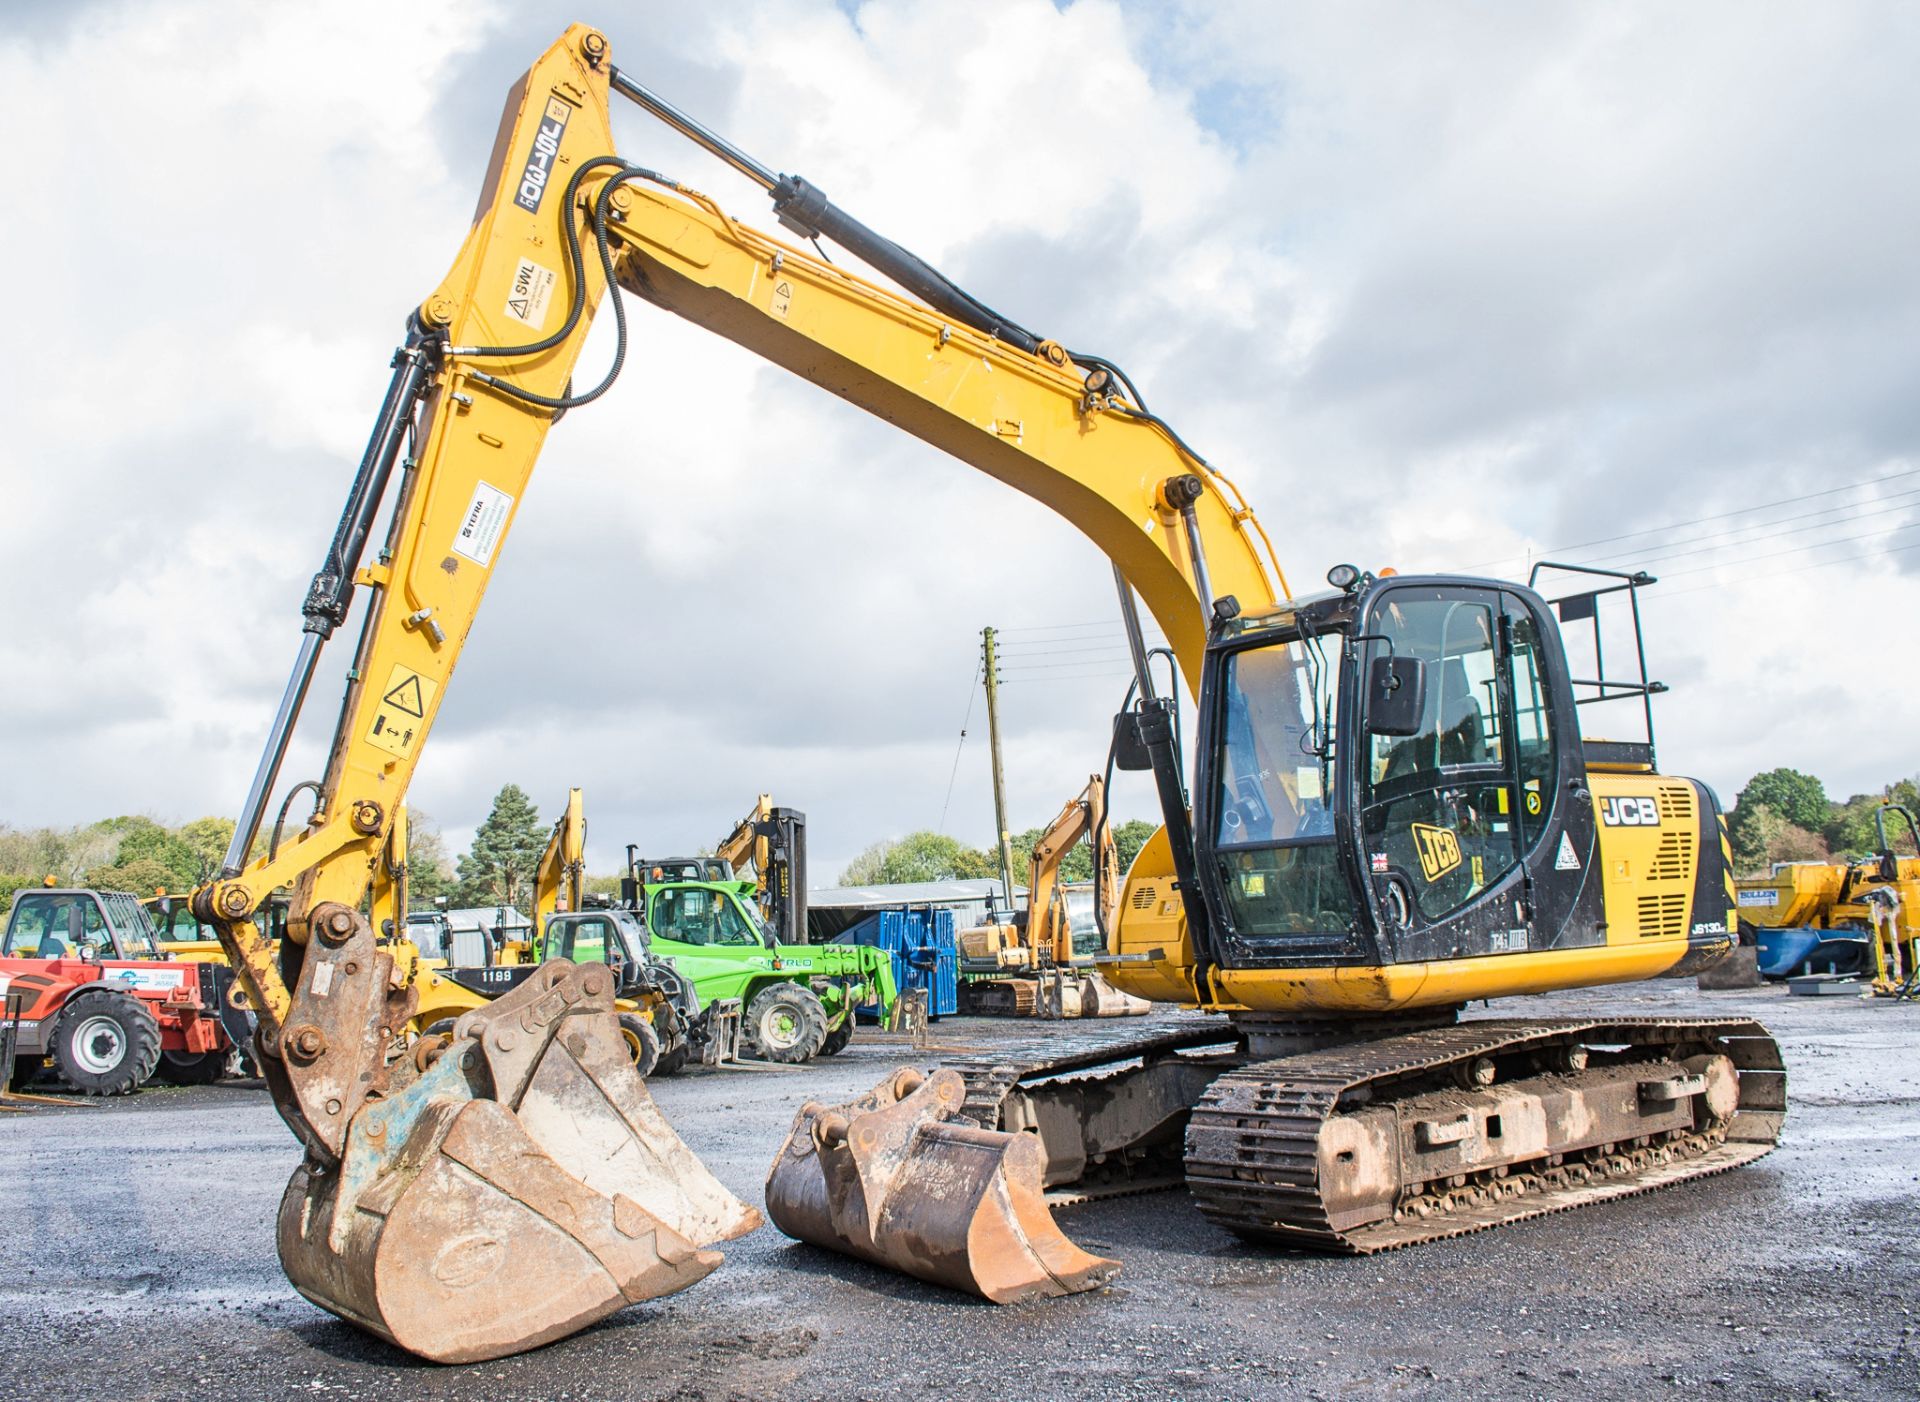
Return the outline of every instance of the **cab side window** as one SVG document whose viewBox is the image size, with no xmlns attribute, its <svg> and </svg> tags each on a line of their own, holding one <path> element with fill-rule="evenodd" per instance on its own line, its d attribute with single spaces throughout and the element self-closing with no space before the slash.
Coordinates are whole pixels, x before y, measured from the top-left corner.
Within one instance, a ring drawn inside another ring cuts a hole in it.
<svg viewBox="0 0 1920 1402">
<path fill-rule="evenodd" d="M 1528 611 L 1509 599 L 1513 646 L 1510 662 L 1515 713 L 1514 740 L 1520 780 L 1522 813 L 1521 822 L 1529 852 L 1537 844 L 1550 819 L 1557 785 L 1558 763 L 1552 712 L 1553 699 L 1547 688 L 1538 627 Z"/>
<path fill-rule="evenodd" d="M 574 963 L 587 963 L 606 962 L 611 936 L 608 920 L 603 916 L 581 918 L 569 924 L 570 948 L 567 955 Z"/>
<path fill-rule="evenodd" d="M 697 945 L 704 945 L 715 942 L 714 893 L 700 889 L 667 889 L 656 893 L 650 908 L 650 924 L 659 936 L 668 940 Z"/>
</svg>

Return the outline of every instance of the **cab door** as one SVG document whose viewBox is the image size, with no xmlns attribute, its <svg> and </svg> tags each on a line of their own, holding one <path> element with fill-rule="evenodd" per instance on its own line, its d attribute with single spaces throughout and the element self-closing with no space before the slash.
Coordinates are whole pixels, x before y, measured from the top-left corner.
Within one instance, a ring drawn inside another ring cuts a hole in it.
<svg viewBox="0 0 1920 1402">
<path fill-rule="evenodd" d="M 1597 884 L 1586 879 L 1592 853 L 1592 817 L 1579 758 L 1576 720 L 1559 636 L 1535 596 L 1495 587 L 1411 582 L 1376 595 L 1362 635 L 1368 656 L 1418 660 L 1425 701 L 1417 724 L 1392 729 L 1366 722 L 1359 780 L 1359 840 L 1367 862 L 1376 912 L 1392 962 L 1409 962 L 1508 954 L 1602 940 Z"/>
<path fill-rule="evenodd" d="M 1362 636 L 1367 667 L 1384 658 L 1418 662 L 1425 699 L 1416 724 L 1388 727 L 1370 692 L 1360 782 L 1359 833 L 1389 955 L 1393 962 L 1454 958 L 1527 944 L 1524 931 L 1515 941 L 1515 892 L 1521 849 L 1514 816 L 1517 803 L 1510 676 L 1502 664 L 1503 602 L 1498 589 L 1416 584 L 1378 594 Z"/>
<path fill-rule="evenodd" d="M 1586 775 L 1578 715 L 1559 631 L 1546 605 L 1528 590 L 1502 590 L 1504 619 L 1503 667 L 1510 684 L 1513 710 L 1510 725 L 1516 774 L 1515 828 L 1525 877 L 1530 949 L 1586 947 L 1605 943 L 1604 898 L 1598 862 L 1594 808 Z"/>
</svg>

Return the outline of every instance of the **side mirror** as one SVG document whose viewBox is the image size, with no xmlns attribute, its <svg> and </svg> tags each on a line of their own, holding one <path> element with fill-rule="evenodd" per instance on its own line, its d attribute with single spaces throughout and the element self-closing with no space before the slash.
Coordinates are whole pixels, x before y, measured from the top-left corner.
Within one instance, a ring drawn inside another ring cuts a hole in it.
<svg viewBox="0 0 1920 1402">
<path fill-rule="evenodd" d="M 1879 858 L 1878 873 L 1881 881 L 1891 884 L 1897 882 L 1899 877 L 1898 862 L 1894 853 L 1890 850 L 1882 853 Z"/>
<path fill-rule="evenodd" d="M 1121 771 L 1136 772 L 1152 769 L 1152 759 L 1141 732 L 1139 713 L 1134 711 L 1123 711 L 1115 715 L 1112 745 L 1115 767 Z"/>
<path fill-rule="evenodd" d="M 639 892 L 639 884 L 633 876 L 629 875 L 621 877 L 620 884 L 620 899 L 622 904 L 629 908 L 640 909 Z"/>
<path fill-rule="evenodd" d="M 1387 656 L 1373 658 L 1369 669 L 1365 716 L 1366 729 L 1373 734 L 1395 737 L 1412 736 L 1421 733 L 1427 688 L 1426 662 L 1413 657 Z"/>
<path fill-rule="evenodd" d="M 75 903 L 67 907 L 67 918 L 69 942 L 76 945 L 84 941 L 85 937 L 84 913 L 79 904 Z"/>
</svg>

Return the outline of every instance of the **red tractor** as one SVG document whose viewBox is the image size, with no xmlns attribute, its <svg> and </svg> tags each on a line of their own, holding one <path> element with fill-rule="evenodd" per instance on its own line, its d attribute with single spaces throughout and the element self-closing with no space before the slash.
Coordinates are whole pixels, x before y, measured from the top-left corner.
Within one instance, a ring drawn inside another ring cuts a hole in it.
<svg viewBox="0 0 1920 1402">
<path fill-rule="evenodd" d="M 151 922 L 133 894 L 82 889 L 33 889 L 16 892 L 0 947 L 0 988 L 18 1007 L 15 1080 L 30 1078 L 50 1057 L 63 1079 L 86 1094 L 117 1095 L 136 1089 L 156 1074 L 176 1084 L 206 1084 L 220 1078 L 235 1047 L 245 1046 L 250 1035 L 247 1016 L 228 1001 L 233 975 L 225 965 L 172 960 L 159 948 Z"/>
</svg>

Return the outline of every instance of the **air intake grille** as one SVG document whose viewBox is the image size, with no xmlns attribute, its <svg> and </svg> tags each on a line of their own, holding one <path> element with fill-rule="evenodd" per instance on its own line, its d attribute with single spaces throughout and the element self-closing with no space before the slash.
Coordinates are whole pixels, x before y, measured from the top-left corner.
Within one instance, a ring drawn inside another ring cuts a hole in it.
<svg viewBox="0 0 1920 1402">
<path fill-rule="evenodd" d="M 1136 889 L 1131 899 L 1131 904 L 1134 909 L 1143 911 L 1149 909 L 1154 903 L 1156 892 L 1153 886 L 1143 884 Z"/>
<path fill-rule="evenodd" d="M 1669 831 L 1663 834 L 1649 870 L 1649 880 L 1657 882 L 1679 882 L 1690 881 L 1693 873 L 1695 838 L 1693 832 Z"/>
<path fill-rule="evenodd" d="M 1662 895 L 1640 897 L 1638 902 L 1640 938 L 1684 939 L 1688 931 L 1688 896 L 1682 892 Z"/>
<path fill-rule="evenodd" d="M 1690 784 L 1661 784 L 1657 792 L 1657 801 L 1662 821 L 1683 820 L 1690 823 L 1696 821 L 1697 816 L 1695 792 Z"/>
</svg>

